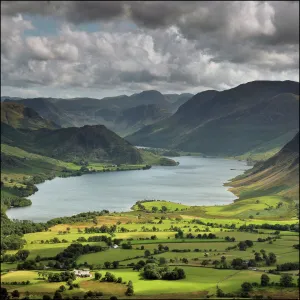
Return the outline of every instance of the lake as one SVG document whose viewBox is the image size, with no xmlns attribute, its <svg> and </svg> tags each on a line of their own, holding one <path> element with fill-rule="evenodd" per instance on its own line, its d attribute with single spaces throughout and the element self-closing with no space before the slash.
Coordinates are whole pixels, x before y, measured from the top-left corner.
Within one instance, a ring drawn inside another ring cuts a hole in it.
<svg viewBox="0 0 300 300">
<path fill-rule="evenodd" d="M 148 170 L 137 170 L 129 171 L 96 173 L 84 175 L 79 177 L 57 178 L 37 185 L 39 191 L 27 198 L 32 199 L 32 206 L 20 208 L 8 209 L 7 214 L 9 218 L 37 221 L 46 221 L 56 217 L 69 216 L 83 212 L 92 211 L 100 211 L 104 209 L 111 211 L 128 211 L 136 201 L 147 199 L 167 200 L 190 205 L 210 205 L 231 203 L 236 197 L 223 186 L 225 182 L 251 168 L 243 161 L 230 160 L 219 158 L 205 158 L 193 156 L 185 156 L 173 158 L 181 163 L 177 166 L 169 167 L 155 166 Z"/>
</svg>

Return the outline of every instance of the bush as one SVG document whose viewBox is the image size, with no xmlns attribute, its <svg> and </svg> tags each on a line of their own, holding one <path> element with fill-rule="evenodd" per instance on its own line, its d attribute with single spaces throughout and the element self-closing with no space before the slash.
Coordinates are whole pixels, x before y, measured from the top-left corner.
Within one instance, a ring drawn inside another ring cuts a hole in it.
<svg viewBox="0 0 300 300">
<path fill-rule="evenodd" d="M 251 283 L 247 282 L 245 282 L 241 285 L 243 292 L 248 292 L 252 290 L 253 289 L 253 285 L 252 287 Z"/>
<path fill-rule="evenodd" d="M 268 286 L 268 285 L 270 281 L 270 279 L 268 275 L 264 274 L 262 274 L 261 279 L 261 286 Z"/>
<path fill-rule="evenodd" d="M 14 290 L 11 294 L 12 294 L 12 297 L 17 298 L 21 297 L 20 296 L 20 294 L 18 290 Z"/>
<path fill-rule="evenodd" d="M 289 274 L 282 274 L 280 280 L 280 286 L 285 287 L 289 287 L 293 286 L 293 277 Z"/>
</svg>

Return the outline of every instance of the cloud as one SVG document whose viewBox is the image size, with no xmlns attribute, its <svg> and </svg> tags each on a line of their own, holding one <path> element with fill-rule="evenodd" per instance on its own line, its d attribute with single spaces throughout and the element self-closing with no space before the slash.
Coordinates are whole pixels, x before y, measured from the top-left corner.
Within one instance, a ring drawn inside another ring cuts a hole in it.
<svg viewBox="0 0 300 300">
<path fill-rule="evenodd" d="M 106 90 L 136 92 L 145 89 L 157 89 L 164 92 L 171 91 L 199 91 L 210 88 L 222 89 L 234 86 L 247 81 L 260 79 L 299 80 L 298 70 L 299 60 L 299 2 L 207 2 L 129 1 L 78 1 L 45 1 L 39 2 L 1 1 L 1 85 L 21 88 L 44 87 L 52 87 L 56 89 L 62 89 L 87 88 Z M 29 15 L 41 15 L 59 19 L 62 25 L 57 34 L 45 36 L 40 35 L 30 36 L 30 30 L 34 29 Z M 77 24 L 99 21 L 101 30 L 94 32 L 80 30 Z"/>
</svg>

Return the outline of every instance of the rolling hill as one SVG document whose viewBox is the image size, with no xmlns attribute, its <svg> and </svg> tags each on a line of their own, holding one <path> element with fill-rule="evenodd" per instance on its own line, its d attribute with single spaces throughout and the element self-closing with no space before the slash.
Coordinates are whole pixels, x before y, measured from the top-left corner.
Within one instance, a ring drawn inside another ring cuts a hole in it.
<svg viewBox="0 0 300 300">
<path fill-rule="evenodd" d="M 103 125 L 97 125 L 91 126 L 87 125 L 83 127 L 71 127 L 54 130 L 44 129 L 32 131 L 24 131 L 13 128 L 6 124 L 2 124 L 1 129 L 1 137 L 2 143 L 21 148 L 29 152 L 38 154 L 67 161 L 78 161 L 83 159 L 92 161 L 136 164 L 142 162 L 141 156 L 138 150 L 126 141 L 113 132 L 109 130 Z"/>
<path fill-rule="evenodd" d="M 299 83 L 290 81 L 254 81 L 220 92 L 212 90 L 199 93 L 182 105 L 174 115 L 152 125 L 147 126 L 125 138 L 133 144 L 161 148 L 169 148 L 191 152 L 200 152 L 207 155 L 228 156 L 237 156 L 250 152 L 254 153 L 264 152 L 280 148 L 299 131 Z"/>
<path fill-rule="evenodd" d="M 15 128 L 24 129 L 35 130 L 43 128 L 56 129 L 60 127 L 53 122 L 45 119 L 40 116 L 37 112 L 30 108 L 23 105 L 12 102 L 5 102 L 1 104 L 1 122 L 11 126 Z"/>
<path fill-rule="evenodd" d="M 259 196 L 270 195 L 278 195 L 295 200 L 299 200 L 299 131 L 291 141 L 290 141 L 276 154 L 267 160 L 266 161 L 257 163 L 254 167 L 243 174 L 235 178 L 229 183 L 225 185 L 231 186 L 230 191 L 239 196 L 240 199 Z"/>
</svg>

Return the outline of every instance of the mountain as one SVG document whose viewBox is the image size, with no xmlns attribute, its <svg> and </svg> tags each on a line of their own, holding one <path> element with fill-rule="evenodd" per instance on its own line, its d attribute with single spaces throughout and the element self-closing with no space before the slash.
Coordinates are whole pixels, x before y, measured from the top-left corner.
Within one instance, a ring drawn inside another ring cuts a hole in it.
<svg viewBox="0 0 300 300">
<path fill-rule="evenodd" d="M 281 147 L 299 131 L 299 83 L 290 81 L 253 81 L 222 92 L 212 90 L 199 93 L 182 105 L 174 115 L 152 125 L 147 126 L 135 133 L 125 138 L 133 144 L 161 148 L 169 148 L 192 152 L 200 152 L 208 155 L 235 156 L 259 150 L 267 151 L 271 149 Z"/>
<path fill-rule="evenodd" d="M 134 108 L 139 107 L 138 110 L 142 114 L 145 119 L 145 124 L 151 124 L 156 121 L 168 116 L 177 109 L 178 104 L 167 101 L 165 96 L 158 91 L 150 90 L 128 96 L 124 95 L 113 97 L 107 97 L 102 99 L 86 98 L 61 99 L 51 98 L 34 98 L 22 99 L 17 101 L 35 110 L 43 117 L 53 121 L 63 127 L 80 127 L 84 125 L 93 125 L 102 124 L 120 134 L 127 134 L 132 133 L 139 129 L 143 126 L 143 120 L 137 120 Z M 176 100 L 181 101 L 188 98 L 191 94 L 184 94 L 180 95 L 176 95 Z M 154 105 L 152 109 L 147 105 Z M 133 116 L 133 120 L 128 120 L 131 116 Z M 127 127 L 132 125 L 132 128 Z"/>
<path fill-rule="evenodd" d="M 94 161 L 135 164 L 143 162 L 142 161 L 139 151 L 129 143 L 102 125 L 86 126 L 78 128 L 76 127 L 63 128 L 55 130 L 44 129 L 32 131 L 22 131 L 5 124 L 1 124 L 1 138 L 2 142 L 12 146 L 18 147 L 27 151 L 38 154 L 67 161 L 77 161 L 83 159 Z"/>
<path fill-rule="evenodd" d="M 53 98 L 29 98 L 27 99 L 22 99 L 17 102 L 17 103 L 21 103 L 25 106 L 29 107 L 33 109 L 37 112 L 44 118 L 50 120 L 51 120 L 62 127 L 65 127 L 74 126 L 72 117 L 69 117 L 67 113 L 57 107 L 53 102 Z"/>
<path fill-rule="evenodd" d="M 247 171 L 242 175 L 237 177 L 227 184 L 232 187 L 230 190 L 237 195 L 239 195 L 240 199 L 252 197 L 276 194 L 295 200 L 299 200 L 299 131 L 291 141 L 290 141 L 276 154 L 267 160 L 256 164 L 253 168 Z"/>
<path fill-rule="evenodd" d="M 171 115 L 171 113 L 169 113 L 158 105 L 152 104 L 142 105 L 131 108 L 126 109 L 121 112 L 119 116 L 115 119 L 114 126 L 114 130 L 122 135 L 125 135 L 137 131 L 143 127 L 147 125 L 152 124 L 167 117 Z"/>
<path fill-rule="evenodd" d="M 187 93 L 183 93 L 181 94 L 164 94 L 165 99 L 169 102 L 172 103 L 172 112 L 174 112 L 182 105 L 194 96 L 193 94 Z"/>
<path fill-rule="evenodd" d="M 1 96 L 1 102 L 8 101 L 13 101 L 20 100 L 23 98 L 17 97 L 3 96 Z"/>
<path fill-rule="evenodd" d="M 56 129 L 60 127 L 53 122 L 47 120 L 43 118 L 34 110 L 21 104 L 13 102 L 2 102 L 1 105 L 1 122 L 11 126 L 15 128 L 24 129 L 36 130 L 41 128 Z"/>
</svg>

